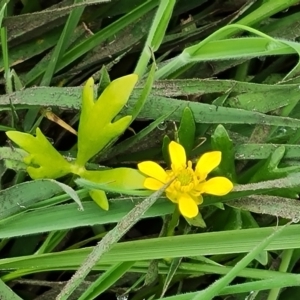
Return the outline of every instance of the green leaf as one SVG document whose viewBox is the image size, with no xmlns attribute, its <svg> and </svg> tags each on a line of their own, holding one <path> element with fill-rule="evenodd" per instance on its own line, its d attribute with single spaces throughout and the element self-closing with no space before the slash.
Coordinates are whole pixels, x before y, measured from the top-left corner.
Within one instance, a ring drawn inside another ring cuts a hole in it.
<svg viewBox="0 0 300 300">
<path fill-rule="evenodd" d="M 50 61 L 48 64 L 40 84 L 43 86 L 50 85 L 52 78 L 56 71 L 56 67 L 59 61 L 65 52 L 68 46 L 69 38 L 74 31 L 78 23 L 85 8 L 84 6 L 80 6 L 73 9 L 70 14 L 65 24 L 64 28 L 53 52 L 52 53 Z M 74 4 L 79 4 L 82 0 L 74 0 Z"/>
<path fill-rule="evenodd" d="M 222 159 L 218 169 L 220 169 L 222 173 L 222 175 L 228 178 L 233 181 L 236 181 L 235 164 L 234 165 L 235 157 L 235 156 L 233 144 L 226 130 L 223 125 L 218 125 L 214 132 L 214 133 L 211 138 L 212 149 L 217 150 L 222 152 Z"/>
<path fill-rule="evenodd" d="M 112 122 L 113 118 L 119 113 L 126 103 L 137 81 L 137 75 L 132 74 L 117 79 L 110 83 L 95 103 L 94 100 L 94 82 L 92 78 L 88 80 L 83 89 L 82 100 L 82 108 L 78 132 L 78 151 L 76 163 L 80 166 L 84 166 L 86 162 L 101 150 L 114 138 L 120 135 L 128 126 L 131 120 L 131 116 L 126 116 L 113 123 Z"/>
<path fill-rule="evenodd" d="M 1 280 L 0 281 L 0 290 L 1 298 L 5 300 L 5 299 L 14 300 L 22 300 L 12 289 Z"/>
<path fill-rule="evenodd" d="M 100 71 L 100 75 L 98 87 L 97 92 L 97 97 L 101 97 L 100 96 L 108 86 L 111 82 L 109 74 L 106 67 L 104 66 L 103 66 Z"/>
<path fill-rule="evenodd" d="M 243 197 L 239 199 L 228 202 L 228 205 L 247 211 L 252 212 L 259 214 L 266 214 L 291 220 L 295 220 L 300 218 L 299 213 L 300 208 L 300 204 L 299 200 L 292 199 L 275 196 L 261 195 L 253 195 L 251 196 Z"/>
<path fill-rule="evenodd" d="M 93 201 L 86 201 L 84 204 L 84 211 L 78 211 L 78 206 L 73 203 L 43 208 L 22 214 L 9 220 L 5 219 L 5 226 L 1 226 L 0 238 L 7 238 L 32 234 L 36 234 L 58 230 L 72 229 L 74 228 L 98 225 L 102 225 L 116 223 L 132 209 L 136 205 L 145 199 L 143 198 L 136 199 L 131 197 L 118 197 L 117 200 L 112 200 L 109 207 L 109 214 L 108 212 L 98 208 L 100 207 Z M 172 213 L 174 206 L 170 201 L 164 200 L 158 200 L 154 205 L 142 218 L 150 218 L 163 216 Z M 55 197 L 68 200 L 69 196 L 65 195 Z M 15 202 L 15 206 L 18 211 L 23 211 L 23 209 L 18 206 Z M 32 201 L 39 201 L 52 197 L 50 196 L 43 198 L 41 197 L 37 200 Z M 60 192 L 58 188 L 56 192 Z M 35 225 L 39 223 L 39 227 Z M 3 206 L 1 206 L 1 213 Z"/>
<path fill-rule="evenodd" d="M 193 148 L 195 139 L 195 132 L 196 128 L 194 119 L 193 114 L 190 108 L 186 107 L 183 111 L 178 132 L 179 143 L 184 147 L 188 157 Z"/>
<path fill-rule="evenodd" d="M 30 154 L 24 158 L 24 162 L 30 166 L 26 167 L 30 177 L 34 179 L 47 178 L 55 179 L 63 176 L 71 172 L 72 165 L 66 161 L 60 153 L 56 150 L 42 133 L 38 127 L 36 130 L 36 138 L 30 134 L 14 131 L 9 131 L 5 134 L 14 142 Z"/>
<path fill-rule="evenodd" d="M 152 51 L 157 51 L 161 44 L 165 36 L 165 33 L 169 24 L 176 1 L 174 0 L 167 0 L 165 1 L 160 1 L 159 6 L 156 13 L 150 29 L 141 55 L 138 62 L 134 72 L 141 77 L 144 73 L 147 67 L 147 65 L 152 55 Z"/>
<path fill-rule="evenodd" d="M 169 144 L 171 141 L 169 137 L 170 136 L 165 135 L 163 139 L 162 150 L 162 152 L 164 160 L 169 167 L 171 166 L 170 155 L 169 157 L 169 152 L 168 148 Z"/>
<path fill-rule="evenodd" d="M 11 187 L 4 190 L 0 191 L 0 220 L 4 219 L 12 215 L 26 210 L 33 204 L 39 201 L 50 198 L 55 195 L 62 192 L 62 188 L 55 181 L 51 180 L 36 180 L 19 184 Z"/>
<path fill-rule="evenodd" d="M 179 267 L 183 258 L 181 257 L 179 258 L 174 258 L 171 262 L 167 275 L 164 281 L 164 285 L 162 291 L 160 299 L 161 298 L 162 298 L 166 292 L 170 285 L 173 279 L 177 272 L 177 270 Z"/>
<path fill-rule="evenodd" d="M 132 118 L 131 122 L 133 122 L 143 108 L 145 104 L 148 99 L 148 95 L 149 96 L 152 89 L 153 84 L 154 80 L 154 76 L 156 68 L 156 64 L 154 62 L 152 65 L 146 81 L 144 85 L 143 89 L 134 107 L 133 107 L 131 112 Z"/>
<path fill-rule="evenodd" d="M 92 283 L 80 297 L 78 300 L 83 300 L 96 299 L 98 295 L 99 295 L 108 289 L 119 279 L 127 272 L 128 272 L 135 262 L 122 262 L 114 265 L 108 269 L 105 273 L 98 277 L 98 279 Z"/>
</svg>

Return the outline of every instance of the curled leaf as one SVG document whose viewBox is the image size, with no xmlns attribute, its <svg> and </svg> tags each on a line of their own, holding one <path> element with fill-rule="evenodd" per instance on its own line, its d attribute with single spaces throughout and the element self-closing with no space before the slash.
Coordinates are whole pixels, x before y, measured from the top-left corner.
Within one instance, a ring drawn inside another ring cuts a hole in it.
<svg viewBox="0 0 300 300">
<path fill-rule="evenodd" d="M 86 162 L 102 149 L 113 139 L 125 131 L 129 125 L 132 118 L 131 116 L 126 116 L 112 123 L 112 121 L 125 105 L 138 79 L 137 74 L 132 74 L 116 79 L 110 83 L 100 96 L 98 100 L 94 103 L 94 82 L 92 78 L 88 80 L 83 89 L 82 100 L 82 108 L 78 132 L 78 151 L 76 163 L 79 165 L 84 166 Z"/>
<path fill-rule="evenodd" d="M 71 172 L 71 164 L 66 161 L 63 157 L 51 144 L 48 140 L 43 134 L 39 128 L 37 128 L 35 137 L 30 134 L 20 132 L 16 131 L 7 131 L 6 134 L 8 137 L 20 147 L 30 154 L 24 158 L 24 162 L 28 165 L 27 170 L 31 178 L 36 179 L 44 178 L 48 178 L 55 179 L 63 176 Z"/>
</svg>

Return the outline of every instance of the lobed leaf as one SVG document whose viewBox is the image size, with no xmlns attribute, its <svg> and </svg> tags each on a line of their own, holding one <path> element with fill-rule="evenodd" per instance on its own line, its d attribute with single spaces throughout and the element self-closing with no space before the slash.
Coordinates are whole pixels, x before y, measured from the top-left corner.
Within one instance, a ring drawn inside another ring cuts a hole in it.
<svg viewBox="0 0 300 300">
<path fill-rule="evenodd" d="M 63 176 L 71 172 L 71 164 L 66 161 L 63 157 L 51 144 L 48 140 L 43 134 L 39 128 L 36 129 L 36 138 L 30 134 L 14 131 L 9 131 L 5 134 L 14 142 L 30 154 L 24 158 L 24 162 L 30 166 L 26 167 L 30 177 L 34 179 L 47 178 L 55 179 Z M 55 168 L 54 165 L 54 161 L 55 163 Z"/>
<path fill-rule="evenodd" d="M 76 161 L 78 165 L 84 166 L 86 162 L 101 150 L 114 138 L 123 133 L 128 126 L 131 120 L 131 116 L 126 116 L 112 123 L 113 120 L 125 105 L 138 79 L 137 75 L 132 74 L 117 79 L 110 83 L 95 103 L 94 100 L 94 82 L 92 78 L 88 80 L 83 89 L 82 100 L 82 108 L 78 132 L 78 152 Z"/>
</svg>

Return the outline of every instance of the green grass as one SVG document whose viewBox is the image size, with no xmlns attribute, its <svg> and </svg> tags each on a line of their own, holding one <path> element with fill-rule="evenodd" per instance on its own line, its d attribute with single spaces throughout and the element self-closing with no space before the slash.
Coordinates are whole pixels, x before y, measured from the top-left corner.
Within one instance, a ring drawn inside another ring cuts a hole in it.
<svg viewBox="0 0 300 300">
<path fill-rule="evenodd" d="M 88 1 L 2 0 L 0 4 L 1 72 L 0 117 L 0 291 L 1 299 L 114 299 L 121 294 L 130 300 L 157 299 L 181 300 L 240 299 L 298 300 L 300 255 L 299 229 L 300 211 L 299 197 L 300 187 L 300 81 L 299 77 L 300 63 L 300 6 L 297 0 L 228 1 L 170 0 L 92 0 Z M 234 191 L 222 197 L 205 195 L 198 218 L 187 220 L 180 216 L 175 205 L 165 197 L 163 190 L 154 193 L 111 186 L 103 179 L 97 183 L 70 175 L 57 179 L 29 179 L 23 159 L 27 153 L 7 140 L 5 132 L 12 129 L 32 134 L 38 126 L 55 148 L 70 161 L 76 160 L 77 138 L 41 113 L 42 109 L 47 109 L 77 130 L 80 113 L 82 86 L 91 75 L 97 84 L 95 94 L 103 91 L 110 81 L 132 73 L 139 74 L 139 82 L 116 120 L 132 114 L 131 126 L 118 139 L 114 139 L 88 163 L 88 168 L 95 170 L 122 167 L 136 168 L 138 163 L 145 160 L 154 160 L 166 168 L 169 162 L 167 147 L 170 140 L 179 140 L 194 163 L 202 153 L 213 150 L 222 151 L 223 161 L 212 173 L 216 176 L 225 176 L 234 182 Z M 102 210 L 89 196 L 89 189 L 102 189 L 109 200 L 109 211 Z"/>
</svg>

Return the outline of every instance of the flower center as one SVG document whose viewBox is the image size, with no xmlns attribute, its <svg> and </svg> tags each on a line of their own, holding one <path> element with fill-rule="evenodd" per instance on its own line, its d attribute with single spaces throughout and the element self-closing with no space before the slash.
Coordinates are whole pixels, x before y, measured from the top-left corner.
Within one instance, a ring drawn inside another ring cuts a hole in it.
<svg viewBox="0 0 300 300">
<path fill-rule="evenodd" d="M 177 177 L 171 185 L 170 188 L 173 189 L 177 190 L 179 192 L 185 193 L 189 192 L 193 190 L 197 184 L 197 177 L 193 169 L 192 168 L 192 164 L 189 160 L 187 167 L 186 168 L 178 169 L 174 172 L 174 171 L 169 172 L 169 177 L 172 178 Z"/>
<path fill-rule="evenodd" d="M 177 176 L 177 179 L 180 183 L 182 186 L 186 186 L 190 184 L 192 181 L 193 183 L 193 171 L 188 169 L 186 169 L 182 170 Z"/>
</svg>

